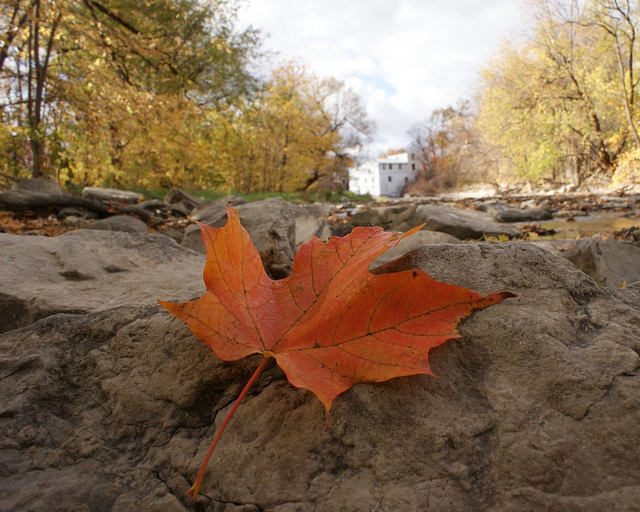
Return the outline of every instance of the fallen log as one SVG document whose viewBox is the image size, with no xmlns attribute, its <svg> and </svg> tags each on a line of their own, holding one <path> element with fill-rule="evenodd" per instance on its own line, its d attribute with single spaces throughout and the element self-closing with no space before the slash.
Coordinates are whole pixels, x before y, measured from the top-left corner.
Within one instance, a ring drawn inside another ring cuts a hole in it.
<svg viewBox="0 0 640 512">
<path fill-rule="evenodd" d="M 61 194 L 56 194 L 36 192 L 29 192 L 17 190 L 9 190 L 11 191 L 0 192 L 0 209 L 19 213 L 28 211 L 39 212 L 48 211 L 52 208 L 58 209 L 71 206 L 78 207 L 103 215 L 109 215 L 109 207 L 99 202 L 88 200 L 65 193 Z"/>
<path fill-rule="evenodd" d="M 103 217 L 119 214 L 129 214 L 134 215 L 145 221 L 161 220 L 150 212 L 136 205 L 107 205 L 101 202 L 82 198 L 66 193 L 47 193 L 16 190 L 0 192 L 0 209 L 17 213 L 32 212 L 39 214 L 50 214 L 52 209 L 57 210 L 66 207 L 79 207 Z"/>
</svg>

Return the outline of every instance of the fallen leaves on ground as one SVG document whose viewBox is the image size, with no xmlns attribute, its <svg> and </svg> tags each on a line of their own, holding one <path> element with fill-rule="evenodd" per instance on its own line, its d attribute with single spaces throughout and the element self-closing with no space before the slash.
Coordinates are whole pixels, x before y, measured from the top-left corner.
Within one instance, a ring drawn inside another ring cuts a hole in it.
<svg viewBox="0 0 640 512">
<path fill-rule="evenodd" d="M 552 236 L 556 234 L 555 230 L 551 228 L 544 228 L 539 224 L 526 224 L 520 227 L 523 234 L 522 239 L 523 241 L 530 240 L 537 240 L 541 237 L 548 237 Z"/>
<path fill-rule="evenodd" d="M 17 215 L 11 212 L 0 211 L 0 232 L 9 234 L 32 235 L 57 236 L 71 230 L 76 229 L 73 227 L 66 226 L 59 220 L 55 216 L 43 217 L 35 215 Z"/>
</svg>

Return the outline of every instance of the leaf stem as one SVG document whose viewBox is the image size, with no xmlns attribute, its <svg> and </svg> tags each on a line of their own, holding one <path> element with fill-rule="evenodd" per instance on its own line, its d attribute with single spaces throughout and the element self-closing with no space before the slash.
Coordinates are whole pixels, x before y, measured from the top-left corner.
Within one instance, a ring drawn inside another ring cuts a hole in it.
<svg viewBox="0 0 640 512">
<path fill-rule="evenodd" d="M 262 372 L 269 361 L 270 357 L 264 357 L 243 389 L 238 396 L 234 405 L 227 415 L 214 437 L 200 468 L 194 484 L 184 495 L 191 495 L 191 500 L 194 501 L 198 495 L 202 484 L 208 463 L 217 444 L 223 432 L 249 390 Z"/>
</svg>

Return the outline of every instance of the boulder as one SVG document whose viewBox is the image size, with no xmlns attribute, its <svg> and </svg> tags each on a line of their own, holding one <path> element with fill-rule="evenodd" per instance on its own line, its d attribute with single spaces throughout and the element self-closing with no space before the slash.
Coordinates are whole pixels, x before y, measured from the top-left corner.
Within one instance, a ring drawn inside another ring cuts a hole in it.
<svg viewBox="0 0 640 512">
<path fill-rule="evenodd" d="M 462 336 L 430 351 L 430 364 L 436 376 L 412 376 L 374 385 L 360 384 L 338 397 L 332 409 L 333 423 L 326 431 L 323 405 L 308 391 L 291 387 L 273 365 L 256 382 L 220 441 L 206 475 L 201 494 L 192 506 L 185 497 L 214 433 L 258 362 L 254 358 L 223 363 L 181 323 L 156 305 L 120 307 L 95 313 L 54 315 L 0 336 L 0 475 L 0 510 L 61 511 L 73 510 L 148 511 L 218 511 L 325 512 L 481 510 L 500 511 L 541 510 L 579 512 L 635 511 L 640 498 L 640 467 L 637 462 L 637 444 L 640 437 L 640 289 L 604 290 L 564 259 L 525 243 L 425 245 L 382 267 L 379 271 L 427 270 L 434 278 L 469 287 L 483 293 L 510 290 L 519 296 L 473 314 L 459 326 Z M 172 273 L 183 275 L 189 268 L 177 260 Z M 37 287 L 38 275 L 34 272 L 24 286 Z M 121 233 L 90 233 L 111 236 L 135 236 Z"/>
<path fill-rule="evenodd" d="M 408 231 L 420 223 L 415 220 L 417 204 L 410 204 L 408 205 L 397 205 L 386 207 L 382 207 L 358 211 L 350 218 L 350 223 L 356 226 L 379 226 L 388 231 Z"/>
<path fill-rule="evenodd" d="M 485 212 L 495 217 L 495 215 L 501 212 L 512 208 L 505 203 L 499 202 L 491 201 L 489 202 L 484 202 L 477 205 L 476 210 L 479 211 Z"/>
<path fill-rule="evenodd" d="M 312 208 L 316 211 L 322 216 L 327 217 L 331 215 L 336 207 L 337 206 L 331 203 L 317 202 L 313 203 L 306 208 Z"/>
<path fill-rule="evenodd" d="M 182 240 L 184 236 L 184 230 L 170 225 L 169 226 L 159 227 L 157 230 L 157 232 L 163 235 L 171 238 L 179 244 L 181 244 Z"/>
<path fill-rule="evenodd" d="M 289 203 L 292 209 L 296 218 L 301 217 L 325 217 L 330 215 L 334 205 L 327 203 L 319 203 L 317 202 L 312 204 L 301 204 Z"/>
<path fill-rule="evenodd" d="M 556 255 L 562 256 L 562 254 L 567 248 L 573 244 L 575 240 L 569 239 L 539 239 L 527 242 L 529 243 L 546 250 Z"/>
<path fill-rule="evenodd" d="M 593 239 L 582 239 L 573 243 L 561 254 L 601 286 L 617 288 L 624 285 L 629 285 L 640 281 L 640 248 L 628 243 L 616 241 L 601 241 Z"/>
<path fill-rule="evenodd" d="M 532 209 L 537 207 L 537 199 L 533 198 L 521 202 L 519 206 L 520 206 L 521 209 Z"/>
<path fill-rule="evenodd" d="M 56 182 L 46 178 L 21 178 L 16 179 L 12 187 L 13 190 L 25 192 L 32 192 L 53 195 L 60 195 L 65 194 L 65 192 L 60 185 Z"/>
<path fill-rule="evenodd" d="M 326 241 L 331 235 L 331 229 L 327 220 L 321 217 L 306 216 L 304 217 L 295 217 L 295 230 L 296 250 L 303 243 L 309 240 L 313 237 L 319 238 Z"/>
<path fill-rule="evenodd" d="M 296 223 L 294 214 L 290 205 L 280 197 L 274 197 L 263 200 L 239 205 L 237 209 L 242 224 L 251 237 L 254 244 L 260 253 L 265 267 L 272 278 L 282 278 L 291 273 L 293 259 L 296 248 Z M 215 227 L 221 227 L 227 223 L 227 215 L 223 205 L 215 206 L 211 203 L 206 217 L 202 215 L 200 222 Z M 201 252 L 207 252 L 201 239 L 200 230 L 197 225 L 191 225 L 185 232 L 181 246 Z M 195 209 L 191 217 L 195 219 Z M 218 213 L 214 214 L 216 208 Z"/>
<path fill-rule="evenodd" d="M 167 236 L 92 230 L 77 230 L 55 237 L 34 237 L 0 234 L 0 331 L 6 331 L 27 325 L 37 319 L 60 312 L 79 313 L 107 309 L 118 305 L 151 303 L 160 298 L 174 298 L 187 299 L 205 289 L 201 278 L 205 260 L 204 255 L 182 248 Z"/>
<path fill-rule="evenodd" d="M 343 237 L 349 234 L 355 227 L 354 225 L 350 224 L 340 224 L 331 228 L 331 236 Z"/>
<path fill-rule="evenodd" d="M 404 238 L 400 241 L 398 245 L 389 249 L 376 258 L 372 264 L 373 268 L 379 266 L 402 256 L 408 252 L 422 245 L 429 244 L 458 244 L 463 242 L 455 237 L 445 233 L 425 230 L 423 229 L 412 235 Z"/>
<path fill-rule="evenodd" d="M 318 204 L 306 205 L 290 204 L 295 216 L 295 230 L 296 250 L 303 243 L 315 237 L 326 240 L 331 236 L 331 226 L 324 216 L 328 214 L 328 210 L 327 205 Z"/>
<path fill-rule="evenodd" d="M 513 226 L 495 221 L 490 214 L 484 212 L 434 205 L 422 205 L 417 207 L 416 214 L 416 224 L 425 223 L 425 229 L 447 233 L 461 239 L 481 239 L 486 235 L 505 235 L 509 237 L 517 237 L 521 235 L 520 230 Z"/>
<path fill-rule="evenodd" d="M 142 195 L 135 192 L 110 188 L 94 187 L 85 187 L 82 192 L 82 198 L 87 200 L 98 201 L 107 204 L 111 203 L 120 204 L 136 204 L 143 199 Z"/>
<path fill-rule="evenodd" d="M 553 218 L 550 212 L 537 208 L 518 209 L 512 208 L 511 208 L 495 213 L 494 219 L 498 222 L 504 222 L 508 223 L 523 222 L 549 220 Z"/>
<path fill-rule="evenodd" d="M 211 222 L 216 222 L 222 213 L 224 213 L 226 204 L 222 202 L 214 201 L 207 201 L 194 208 L 189 215 L 190 220 L 207 224 Z"/>
<path fill-rule="evenodd" d="M 542 200 L 534 198 L 524 201 L 519 205 L 521 209 L 525 210 L 530 209 L 539 209 L 545 211 L 550 214 L 552 213 L 552 206 L 551 202 L 547 199 L 542 199 Z"/>
<path fill-rule="evenodd" d="M 240 196 L 230 195 L 215 201 L 203 201 L 191 211 L 190 218 L 191 220 L 207 224 L 214 222 L 218 222 L 221 214 L 224 214 L 226 205 L 231 203 L 234 208 L 247 202 Z"/>
<path fill-rule="evenodd" d="M 148 229 L 146 223 L 135 217 L 124 215 L 116 215 L 99 220 L 83 226 L 85 229 L 89 229 L 107 231 L 117 231 L 133 233 L 147 233 Z"/>
</svg>

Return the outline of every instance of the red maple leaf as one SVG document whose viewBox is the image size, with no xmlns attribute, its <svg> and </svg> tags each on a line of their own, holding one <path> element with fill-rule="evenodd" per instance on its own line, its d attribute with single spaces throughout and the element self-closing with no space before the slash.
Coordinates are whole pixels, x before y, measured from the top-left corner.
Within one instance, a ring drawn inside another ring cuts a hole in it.
<svg viewBox="0 0 640 512">
<path fill-rule="evenodd" d="M 406 233 L 386 232 L 379 227 L 355 228 L 351 234 L 342 238 L 332 237 L 327 243 L 315 238 L 301 246 L 295 257 L 292 275 L 274 282 L 267 276 L 258 253 L 240 222 L 237 210 L 227 206 L 228 223 L 220 229 L 200 224 L 203 241 L 207 249 L 207 258 L 203 276 L 207 291 L 201 299 L 185 303 L 159 302 L 170 312 L 187 323 L 196 336 L 205 342 L 220 359 L 229 361 L 260 353 L 265 357 L 243 390 L 214 438 L 194 484 L 187 493 L 194 499 L 199 492 L 207 465 L 216 444 L 234 412 L 270 358 L 274 358 L 292 385 L 310 390 L 321 400 L 328 414 L 334 398 L 356 384 L 363 382 L 381 382 L 396 377 L 418 374 L 432 374 L 428 362 L 428 350 L 459 336 L 456 327 L 460 320 L 474 311 L 497 303 L 514 295 L 508 292 L 495 293 L 485 296 L 461 287 L 436 281 L 419 270 L 377 275 L 368 272 L 369 265 L 380 254 L 420 228 L 416 228 Z"/>
</svg>

